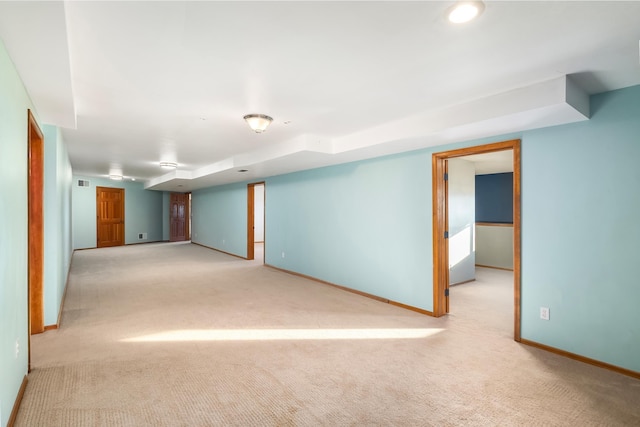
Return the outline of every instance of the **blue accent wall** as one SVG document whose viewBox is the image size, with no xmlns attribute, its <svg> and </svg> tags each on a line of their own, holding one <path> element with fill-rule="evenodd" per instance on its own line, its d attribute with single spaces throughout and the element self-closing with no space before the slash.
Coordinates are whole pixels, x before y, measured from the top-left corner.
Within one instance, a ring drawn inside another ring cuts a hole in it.
<svg viewBox="0 0 640 427">
<path fill-rule="evenodd" d="M 501 223 L 513 223 L 513 173 L 499 173 L 495 174 L 475 175 L 475 184 L 476 198 L 475 202 L 476 222 Z"/>
<path fill-rule="evenodd" d="M 89 248 L 95 248 L 97 244 L 96 217 L 96 186 L 119 188 L 125 188 L 125 244 L 163 241 L 163 192 L 146 190 L 141 182 L 118 181 L 102 178 L 73 175 L 73 191 L 72 195 L 73 217 L 73 233 L 74 249 Z M 90 181 L 90 187 L 79 187 L 77 183 L 79 179 Z M 147 239 L 142 240 L 138 239 L 138 233 L 147 233 Z"/>
</svg>

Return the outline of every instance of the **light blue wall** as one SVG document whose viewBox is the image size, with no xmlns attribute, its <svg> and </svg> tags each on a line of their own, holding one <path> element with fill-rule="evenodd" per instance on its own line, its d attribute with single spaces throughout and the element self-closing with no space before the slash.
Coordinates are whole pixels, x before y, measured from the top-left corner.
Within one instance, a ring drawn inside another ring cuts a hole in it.
<svg viewBox="0 0 640 427">
<path fill-rule="evenodd" d="M 73 213 L 73 233 L 74 249 L 95 248 L 97 244 L 96 227 L 96 187 L 125 188 L 125 244 L 130 244 L 159 241 L 163 240 L 163 192 L 145 190 L 141 182 L 115 181 L 102 178 L 73 175 L 72 209 Z M 90 187 L 79 187 L 77 184 L 79 179 L 90 181 Z M 147 233 L 147 239 L 139 240 L 138 233 Z"/>
<path fill-rule="evenodd" d="M 30 99 L 5 49 L 4 45 L 0 40 L 0 207 L 0 289 L 0 406 L 1 414 L 0 425 L 6 425 L 22 381 L 27 372 L 27 342 L 28 337 L 27 308 L 27 155 L 27 109 L 33 109 Z M 16 358 L 16 340 L 19 344 L 21 350 Z"/>
<path fill-rule="evenodd" d="M 45 249 L 44 262 L 44 305 L 45 325 L 56 325 L 67 279 L 71 258 L 73 252 L 71 228 L 71 204 L 72 170 L 66 148 L 59 129 L 52 126 L 46 125 L 42 128 L 45 140 L 44 181 L 44 245 Z"/>
<path fill-rule="evenodd" d="M 592 120 L 576 124 L 527 132 L 522 148 L 522 336 L 521 337 L 640 372 L 640 278 L 640 249 L 640 85 L 627 89 L 601 94 L 591 98 Z M 539 320 L 540 306 L 550 307 L 550 321 Z"/>
<path fill-rule="evenodd" d="M 265 263 L 424 309 L 430 310 L 432 305 L 432 291 L 430 287 L 432 272 L 430 173 L 431 153 L 421 151 L 273 177 L 266 180 L 265 231 Z"/>
<path fill-rule="evenodd" d="M 233 184 L 195 191 L 192 194 L 192 242 L 200 244 L 246 258 L 247 240 L 247 183 Z"/>
</svg>

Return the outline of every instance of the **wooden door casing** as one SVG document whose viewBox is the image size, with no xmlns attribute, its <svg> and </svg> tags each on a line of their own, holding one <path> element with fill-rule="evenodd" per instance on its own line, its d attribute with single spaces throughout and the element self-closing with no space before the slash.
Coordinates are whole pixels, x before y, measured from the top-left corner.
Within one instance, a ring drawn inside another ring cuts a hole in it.
<svg viewBox="0 0 640 427">
<path fill-rule="evenodd" d="M 29 323 L 30 334 L 36 334 L 44 332 L 44 284 L 43 280 L 44 258 L 44 204 L 43 194 L 44 172 L 44 137 L 32 113 L 28 109 L 28 244 L 28 271 Z M 29 351 L 29 370 L 30 368 L 30 349 Z"/>
<path fill-rule="evenodd" d="M 248 184 L 247 191 L 247 253 L 246 260 L 253 260 L 255 255 L 254 252 L 255 243 L 254 240 L 254 229 L 255 211 L 254 213 L 255 205 L 255 184 Z"/>
<path fill-rule="evenodd" d="M 264 201 L 266 197 L 266 186 L 265 181 L 247 184 L 247 253 L 246 260 L 253 260 L 255 257 L 255 212 L 255 187 L 260 186 L 264 187 L 263 200 L 262 217 L 260 219 L 263 224 L 263 243 L 266 242 L 265 222 L 264 211 Z M 265 252 L 263 250 L 263 264 L 265 259 L 264 256 Z"/>
<path fill-rule="evenodd" d="M 97 204 L 96 208 L 97 214 L 97 248 L 124 245 L 125 220 L 124 209 L 124 204 L 125 200 L 124 189 L 119 188 L 101 187 L 96 187 L 96 192 Z"/>
<path fill-rule="evenodd" d="M 433 248 L 433 317 L 439 317 L 448 313 L 449 307 L 448 287 L 449 289 L 448 242 L 444 232 L 448 230 L 447 205 L 447 187 L 445 177 L 448 159 L 507 150 L 512 150 L 513 168 L 513 242 L 514 264 L 513 274 L 514 284 L 514 340 L 520 342 L 521 338 L 521 209 L 520 201 L 521 183 L 520 140 L 511 140 L 495 143 L 458 149 L 432 154 L 432 192 Z"/>
<path fill-rule="evenodd" d="M 189 240 L 188 231 L 188 221 L 189 215 L 188 208 L 189 194 L 177 193 L 170 193 L 170 241 L 184 241 Z"/>
</svg>

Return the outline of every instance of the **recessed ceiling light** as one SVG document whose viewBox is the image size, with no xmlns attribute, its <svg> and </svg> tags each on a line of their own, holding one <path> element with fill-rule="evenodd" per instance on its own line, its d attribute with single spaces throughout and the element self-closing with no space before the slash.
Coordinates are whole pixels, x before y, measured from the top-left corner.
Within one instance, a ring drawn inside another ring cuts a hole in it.
<svg viewBox="0 0 640 427">
<path fill-rule="evenodd" d="M 447 10 L 446 14 L 449 21 L 453 23 L 465 23 L 470 21 L 479 16 L 484 11 L 484 3 L 481 1 L 459 1 Z"/>
<path fill-rule="evenodd" d="M 160 166 L 163 168 L 170 169 L 174 169 L 178 167 L 177 163 L 173 162 L 160 162 Z"/>
<path fill-rule="evenodd" d="M 122 181 L 123 180 L 123 176 L 121 175 L 117 175 L 113 174 L 108 177 L 112 180 L 118 181 Z"/>
</svg>

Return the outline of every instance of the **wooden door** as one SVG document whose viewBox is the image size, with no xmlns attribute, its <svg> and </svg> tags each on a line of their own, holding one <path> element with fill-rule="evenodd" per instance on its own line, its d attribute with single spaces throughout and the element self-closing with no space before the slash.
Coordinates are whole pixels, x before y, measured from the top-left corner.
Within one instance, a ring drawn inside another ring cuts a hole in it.
<svg viewBox="0 0 640 427">
<path fill-rule="evenodd" d="M 125 226 L 124 205 L 124 189 L 118 188 L 96 187 L 97 199 L 97 247 L 101 247 L 120 246 L 124 245 L 124 230 Z"/>
<path fill-rule="evenodd" d="M 189 210 L 188 208 L 189 194 L 175 193 L 170 193 L 170 241 L 184 241 L 189 240 L 188 229 Z"/>
</svg>

